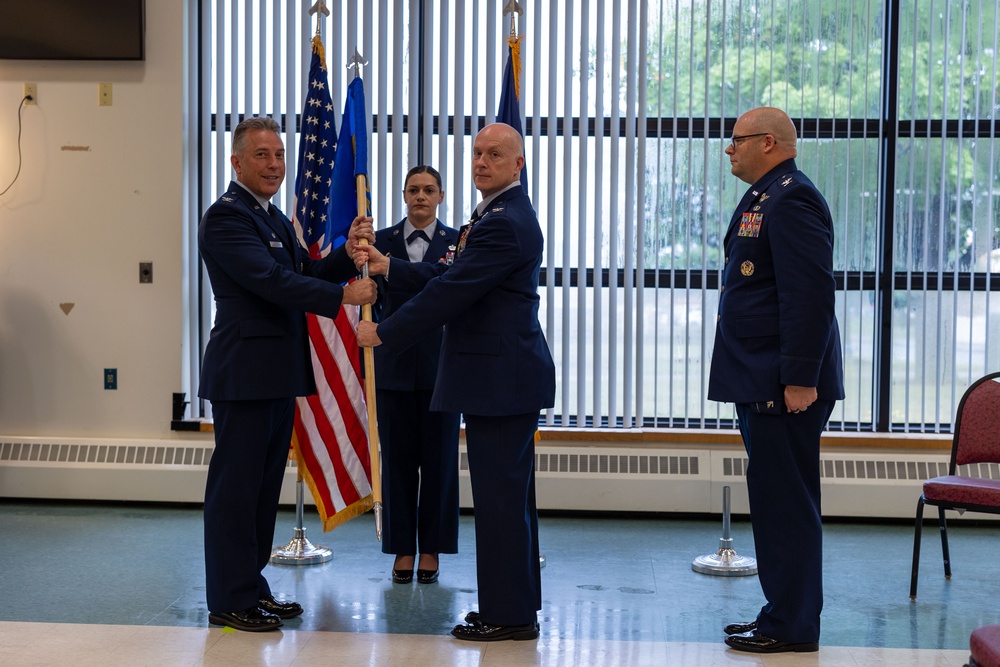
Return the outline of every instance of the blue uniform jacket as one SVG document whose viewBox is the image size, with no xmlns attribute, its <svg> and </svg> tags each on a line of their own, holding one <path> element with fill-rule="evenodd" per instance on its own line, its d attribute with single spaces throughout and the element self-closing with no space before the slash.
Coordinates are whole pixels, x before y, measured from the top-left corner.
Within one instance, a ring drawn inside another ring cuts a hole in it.
<svg viewBox="0 0 1000 667">
<path fill-rule="evenodd" d="M 255 400 L 293 397 L 316 393 L 306 330 L 305 311 L 334 318 L 342 305 L 343 289 L 340 284 L 358 273 L 342 245 L 322 260 L 312 260 L 298 242 L 289 220 L 272 205 L 274 215 L 269 214 L 246 189 L 232 181 L 224 194 L 207 210 L 200 223 L 198 233 L 199 249 L 213 288 L 216 307 L 215 320 L 205 352 L 199 396 L 209 400 Z"/>
<path fill-rule="evenodd" d="M 439 364 L 442 335 L 441 328 L 427 332 L 420 340 L 414 342 L 414 346 L 406 355 L 390 354 L 384 345 L 374 348 L 376 382 L 378 389 L 398 391 L 433 390 Z M 426 229 L 431 239 L 423 261 L 434 262 L 444 260 L 449 250 L 454 251 L 458 238 L 458 231 L 437 221 Z M 406 241 L 403 232 L 405 219 L 391 227 L 376 232 L 375 247 L 384 254 L 404 260 L 408 258 Z M 376 307 L 378 322 L 389 317 L 418 292 L 413 289 L 395 289 L 380 292 L 380 300 Z"/>
<path fill-rule="evenodd" d="M 554 405 L 555 381 L 554 365 L 538 320 L 539 300 L 537 292 L 544 239 L 528 196 L 518 187 L 499 194 L 466 234 L 465 243 L 450 267 L 444 264 L 412 263 L 392 257 L 387 280 L 391 290 L 421 291 L 379 325 L 377 332 L 388 352 L 396 353 L 428 332 L 445 325 L 440 364 L 430 409 L 486 416 L 528 414 Z"/>
<path fill-rule="evenodd" d="M 844 397 L 841 341 L 835 314 L 835 285 L 832 265 L 833 249 L 833 221 L 825 199 L 806 176 L 796 168 L 794 160 L 786 160 L 757 181 L 743 197 L 732 218 L 724 242 L 725 256 L 715 342 L 709 381 L 708 398 L 716 401 L 744 403 L 773 401 L 782 406 L 785 385 L 816 387 L 819 400 L 838 400 Z"/>
</svg>

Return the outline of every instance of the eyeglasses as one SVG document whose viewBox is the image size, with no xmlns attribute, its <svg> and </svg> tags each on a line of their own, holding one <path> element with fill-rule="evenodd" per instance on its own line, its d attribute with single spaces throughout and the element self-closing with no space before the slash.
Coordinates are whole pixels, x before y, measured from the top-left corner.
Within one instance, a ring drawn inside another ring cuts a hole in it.
<svg viewBox="0 0 1000 667">
<path fill-rule="evenodd" d="M 735 151 L 737 147 L 737 142 L 750 138 L 762 136 L 766 136 L 772 133 L 768 132 L 749 134 L 738 136 L 732 136 L 730 146 Z"/>
</svg>

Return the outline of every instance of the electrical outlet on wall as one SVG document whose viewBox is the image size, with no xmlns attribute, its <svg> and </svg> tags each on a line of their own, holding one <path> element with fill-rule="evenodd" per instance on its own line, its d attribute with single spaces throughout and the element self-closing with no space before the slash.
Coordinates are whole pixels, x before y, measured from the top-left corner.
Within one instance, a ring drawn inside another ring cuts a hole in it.
<svg viewBox="0 0 1000 667">
<path fill-rule="evenodd" d="M 23 97 L 29 98 L 25 100 L 25 105 L 37 105 L 38 102 L 37 83 L 26 83 L 23 84 Z"/>
</svg>

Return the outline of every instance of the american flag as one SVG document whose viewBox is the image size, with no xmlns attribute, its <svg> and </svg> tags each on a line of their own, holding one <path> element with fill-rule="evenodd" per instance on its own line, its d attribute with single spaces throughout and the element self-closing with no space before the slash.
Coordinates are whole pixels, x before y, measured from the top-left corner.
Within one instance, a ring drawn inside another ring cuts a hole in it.
<svg viewBox="0 0 1000 667">
<path fill-rule="evenodd" d="M 373 505 L 366 408 L 355 329 L 358 321 L 358 307 L 345 307 L 334 320 L 308 313 L 308 329 L 312 361 L 317 387 L 316 395 L 298 399 L 292 445 L 304 480 L 311 490 L 325 530 L 329 530 L 371 509 Z M 336 145 L 335 111 L 330 94 L 323 46 L 317 35 L 313 40 L 307 95 L 302 114 L 298 168 L 296 173 L 293 224 L 312 258 L 322 258 L 345 240 L 353 215 L 345 227 L 332 209 L 331 192 Z"/>
</svg>

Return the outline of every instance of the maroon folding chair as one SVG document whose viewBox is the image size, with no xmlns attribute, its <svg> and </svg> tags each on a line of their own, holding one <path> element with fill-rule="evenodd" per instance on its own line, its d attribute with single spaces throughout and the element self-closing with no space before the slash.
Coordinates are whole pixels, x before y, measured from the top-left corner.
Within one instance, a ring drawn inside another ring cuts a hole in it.
<svg viewBox="0 0 1000 667">
<path fill-rule="evenodd" d="M 1000 625 L 992 625 L 975 629 L 970 638 L 970 659 L 967 667 L 1000 667 Z"/>
<path fill-rule="evenodd" d="M 924 482 L 922 494 L 917 503 L 910 592 L 911 601 L 916 599 L 922 523 L 924 504 L 938 507 L 939 522 L 946 580 L 952 578 L 945 515 L 945 509 L 1000 514 L 1000 480 L 959 474 L 958 466 L 983 463 L 1000 463 L 1000 371 L 979 379 L 967 389 L 958 406 L 955 421 L 951 456 L 948 475 L 931 478 Z"/>
</svg>

